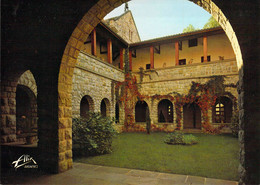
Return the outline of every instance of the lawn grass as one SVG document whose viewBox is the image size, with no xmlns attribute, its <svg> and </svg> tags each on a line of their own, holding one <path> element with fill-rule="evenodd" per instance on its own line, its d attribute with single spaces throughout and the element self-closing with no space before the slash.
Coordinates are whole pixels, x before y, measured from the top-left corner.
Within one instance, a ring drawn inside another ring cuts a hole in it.
<svg viewBox="0 0 260 185">
<path fill-rule="evenodd" d="M 166 135 L 166 133 L 153 133 L 150 135 L 143 133 L 124 133 L 118 135 L 113 141 L 113 153 L 99 156 L 79 158 L 75 159 L 76 162 L 80 162 L 92 164 L 128 168 L 162 172 L 178 174 L 198 176 L 229 180 L 238 180 L 238 169 L 239 159 L 238 155 L 239 151 L 238 140 L 230 135 L 224 135 L 192 134 L 198 137 L 199 143 L 191 146 L 177 145 L 168 145 L 163 142 Z"/>
</svg>

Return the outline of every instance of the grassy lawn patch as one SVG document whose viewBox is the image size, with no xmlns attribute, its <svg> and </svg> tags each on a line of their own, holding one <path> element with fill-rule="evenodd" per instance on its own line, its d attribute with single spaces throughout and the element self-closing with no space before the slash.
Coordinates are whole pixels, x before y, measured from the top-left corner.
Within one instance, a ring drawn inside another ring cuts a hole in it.
<svg viewBox="0 0 260 185">
<path fill-rule="evenodd" d="M 239 159 L 238 155 L 239 151 L 238 140 L 230 135 L 224 135 L 192 134 L 198 137 L 198 144 L 190 146 L 176 145 L 169 145 L 164 143 L 166 133 L 153 133 L 150 135 L 143 133 L 124 133 L 118 135 L 113 141 L 113 152 L 110 154 L 92 157 L 79 158 L 75 159 L 76 162 L 80 162 L 92 164 L 109 166 L 129 168 L 146 170 L 178 174 L 192 175 L 213 178 L 229 180 L 238 180 L 238 170 Z"/>
</svg>

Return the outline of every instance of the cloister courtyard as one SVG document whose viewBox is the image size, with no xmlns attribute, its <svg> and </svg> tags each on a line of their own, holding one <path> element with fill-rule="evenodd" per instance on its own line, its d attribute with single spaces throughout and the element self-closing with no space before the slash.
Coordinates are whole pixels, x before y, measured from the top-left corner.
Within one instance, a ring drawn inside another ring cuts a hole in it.
<svg viewBox="0 0 260 185">
<path fill-rule="evenodd" d="M 223 2 L 219 0 L 189 0 L 195 5 L 209 12 L 219 25 L 213 27 L 180 33 L 141 41 L 133 15 L 127 4 L 128 0 L 54 1 L 49 2 L 19 1 L 11 1 L 3 0 L 1 4 L 1 46 L 1 183 L 6 184 L 166 184 L 259 184 L 259 122 L 260 118 L 259 83 L 259 46 L 259 2 L 255 1 L 246 2 L 242 0 Z M 103 19 L 110 11 L 125 3 L 125 10 L 123 14 L 109 19 Z"/>
</svg>

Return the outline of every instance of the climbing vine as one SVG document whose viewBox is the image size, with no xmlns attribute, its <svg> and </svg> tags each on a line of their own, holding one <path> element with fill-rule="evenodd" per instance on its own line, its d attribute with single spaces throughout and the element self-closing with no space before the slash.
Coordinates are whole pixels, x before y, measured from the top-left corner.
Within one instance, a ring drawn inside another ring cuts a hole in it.
<svg viewBox="0 0 260 185">
<path fill-rule="evenodd" d="M 134 114 L 135 102 L 139 100 L 143 102 L 144 98 L 153 100 L 156 99 L 160 100 L 163 99 L 168 99 L 175 103 L 176 117 L 176 130 L 180 130 L 182 125 L 182 107 L 186 104 L 190 104 L 195 103 L 200 107 L 202 116 L 202 127 L 204 131 L 208 133 L 215 134 L 219 133 L 222 128 L 227 126 L 223 123 L 217 127 L 210 124 L 209 115 L 208 111 L 215 105 L 217 97 L 224 96 L 229 96 L 234 104 L 235 110 L 237 106 L 236 99 L 231 93 L 226 91 L 226 87 L 236 88 L 236 84 L 231 84 L 225 85 L 225 76 L 212 76 L 210 80 L 207 83 L 203 84 L 196 82 L 192 82 L 190 89 L 187 95 L 183 95 L 179 93 L 175 92 L 170 93 L 166 95 L 161 95 L 145 96 L 140 93 L 139 90 L 136 77 L 132 75 L 129 69 L 128 50 L 126 50 L 125 57 L 125 80 L 122 82 L 118 82 L 115 87 L 116 91 L 116 99 L 124 103 L 125 118 L 123 131 L 130 132 L 135 131 L 142 132 L 146 131 L 145 127 L 134 123 Z M 168 132 L 171 131 L 167 128 L 168 124 L 164 124 L 160 127 L 154 124 L 151 124 L 151 131 L 164 131 Z M 122 91 L 119 93 L 120 89 Z"/>
<path fill-rule="evenodd" d="M 224 85 L 225 76 L 213 76 L 207 83 L 203 84 L 195 82 L 192 82 L 192 84 L 188 94 L 187 95 L 183 95 L 179 93 L 175 92 L 165 95 L 159 95 L 147 96 L 141 95 L 138 89 L 136 77 L 130 73 L 125 74 L 125 81 L 117 83 L 116 87 L 117 91 L 121 86 L 121 97 L 118 99 L 124 103 L 125 118 L 124 127 L 124 131 L 138 131 L 145 132 L 145 128 L 143 126 L 134 124 L 134 111 L 135 103 L 138 99 L 142 101 L 144 98 L 157 99 L 159 100 L 164 99 L 168 99 L 174 101 L 176 112 L 176 130 L 181 130 L 182 120 L 182 107 L 186 104 L 196 103 L 200 107 L 202 115 L 202 126 L 205 132 L 215 134 L 219 133 L 222 128 L 227 126 L 223 123 L 216 128 L 211 125 L 209 119 L 209 111 L 215 104 L 217 97 L 227 95 L 231 98 L 234 103 L 236 102 L 236 98 L 229 92 L 225 92 L 225 87 L 237 87 L 233 84 Z M 168 124 L 163 124 L 163 127 L 160 127 L 152 123 L 151 128 L 152 131 L 169 131 L 167 128 Z M 234 106 L 236 110 L 236 103 Z"/>
<path fill-rule="evenodd" d="M 115 88 L 116 88 L 116 91 L 119 91 L 119 87 L 123 87 L 121 89 L 121 95 L 119 99 L 120 102 L 121 100 L 124 104 L 125 119 L 124 123 L 124 127 L 126 131 L 132 130 L 128 128 L 133 127 L 135 127 L 134 120 L 134 109 L 136 100 L 143 100 L 144 96 L 142 96 L 138 90 L 136 77 L 134 76 L 130 73 L 126 73 L 125 78 L 126 79 L 122 82 L 118 82 Z"/>
</svg>

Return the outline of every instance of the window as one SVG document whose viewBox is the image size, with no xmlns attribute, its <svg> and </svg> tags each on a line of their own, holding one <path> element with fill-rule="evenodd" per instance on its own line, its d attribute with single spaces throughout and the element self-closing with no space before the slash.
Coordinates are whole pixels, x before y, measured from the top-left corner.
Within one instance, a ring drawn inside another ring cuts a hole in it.
<svg viewBox="0 0 260 185">
<path fill-rule="evenodd" d="M 220 97 L 218 98 L 217 99 L 215 105 L 212 110 L 212 121 L 216 123 L 229 123 L 231 122 L 232 112 L 232 101 L 227 97 Z"/>
<path fill-rule="evenodd" d="M 180 60 L 179 61 L 179 65 L 186 65 L 186 59 L 182 59 Z"/>
<path fill-rule="evenodd" d="M 147 70 L 150 69 L 150 64 L 146 64 L 146 68 Z"/>
<path fill-rule="evenodd" d="M 179 41 L 179 50 L 182 50 L 182 41 Z"/>
<path fill-rule="evenodd" d="M 219 123 L 224 122 L 224 118 L 225 114 L 224 113 L 225 109 L 224 104 L 220 103 L 217 103 L 215 107 L 216 116 L 215 117 L 216 122 Z"/>
<path fill-rule="evenodd" d="M 208 62 L 211 61 L 211 56 L 207 56 L 207 60 Z M 204 56 L 202 56 L 201 59 L 201 63 L 205 62 L 204 61 Z"/>
<path fill-rule="evenodd" d="M 194 47 L 198 45 L 198 39 L 196 37 L 195 39 L 191 39 L 187 42 L 189 42 L 189 47 Z"/>
</svg>

